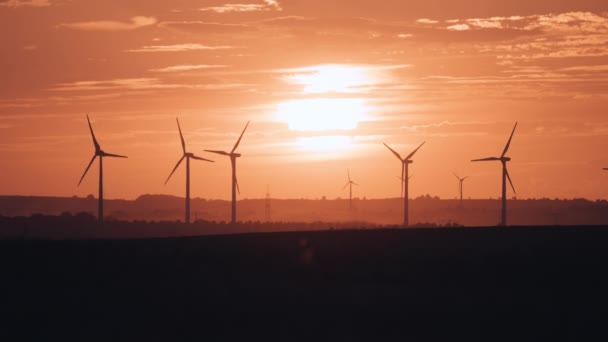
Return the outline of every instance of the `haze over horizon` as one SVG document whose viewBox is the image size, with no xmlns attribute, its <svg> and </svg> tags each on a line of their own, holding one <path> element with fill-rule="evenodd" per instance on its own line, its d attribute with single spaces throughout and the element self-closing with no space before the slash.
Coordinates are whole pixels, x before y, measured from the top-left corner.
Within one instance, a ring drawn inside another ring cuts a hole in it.
<svg viewBox="0 0 608 342">
<path fill-rule="evenodd" d="M 3 48 L 0 84 L 0 159 L 3 165 L 0 195 L 97 196 L 97 168 L 93 168 L 80 187 L 75 187 L 94 150 L 84 114 L 88 114 L 102 148 L 129 156 L 127 160 L 107 160 L 104 166 L 105 198 L 135 198 L 142 194 L 184 195 L 184 169 L 176 171 L 173 182 L 162 185 L 182 151 L 174 118 L 178 117 L 189 151 L 216 163 L 192 163 L 192 198 L 230 199 L 230 162 L 203 150 L 230 150 L 248 119 L 252 121 L 239 146 L 239 198 L 264 198 L 268 184 L 273 198 L 346 198 L 347 169 L 360 186 L 353 189 L 353 197 L 390 198 L 399 197 L 399 166 L 381 142 L 385 142 L 404 156 L 426 140 L 411 166 L 410 198 L 426 194 L 451 199 L 458 196 L 458 183 L 451 172 L 467 178 L 464 198 L 499 198 L 501 170 L 498 163 L 471 164 L 473 158 L 500 155 L 515 121 L 519 122 L 509 152 L 509 170 L 519 198 L 608 198 L 608 138 L 608 2 L 583 0 L 566 4 L 548 0 L 499 3 L 477 0 L 356 1 L 286 0 L 149 1 L 133 4 L 118 1 L 0 0 Z"/>
</svg>

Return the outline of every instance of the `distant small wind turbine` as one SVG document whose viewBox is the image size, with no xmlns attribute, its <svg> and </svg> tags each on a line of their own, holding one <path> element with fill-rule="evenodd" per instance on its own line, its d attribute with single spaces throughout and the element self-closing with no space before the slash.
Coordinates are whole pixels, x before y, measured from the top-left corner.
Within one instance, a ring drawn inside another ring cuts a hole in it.
<svg viewBox="0 0 608 342">
<path fill-rule="evenodd" d="M 453 171 L 454 176 L 458 179 L 459 183 L 460 204 L 461 208 L 463 204 L 463 182 L 469 177 L 467 176 L 461 178 L 455 173 Z"/>
<path fill-rule="evenodd" d="M 404 194 L 404 222 L 403 220 L 404 227 L 408 227 L 409 221 L 409 212 L 408 208 L 409 194 L 409 164 L 414 163 L 411 159 L 414 155 L 426 142 L 423 142 L 412 152 L 405 158 L 402 158 L 396 151 L 391 148 L 385 143 L 382 143 L 402 162 L 402 169 L 401 178 L 403 181 L 402 194 Z"/>
<path fill-rule="evenodd" d="M 232 170 L 232 208 L 231 223 L 234 224 L 236 223 L 236 191 L 240 192 L 240 191 L 236 174 L 236 158 L 241 157 L 241 153 L 235 153 L 235 151 L 239 145 L 242 138 L 250 122 L 248 121 L 246 125 L 233 148 L 230 153 L 224 151 L 214 150 L 205 150 L 205 151 L 222 155 L 230 157 L 231 164 Z"/>
<path fill-rule="evenodd" d="M 358 184 L 352 180 L 351 180 L 349 171 L 347 168 L 348 180 L 348 181 L 344 186 L 342 190 L 346 189 L 346 187 L 349 187 L 349 209 L 353 210 L 352 209 L 352 186 L 354 185 L 359 186 L 359 184 Z"/>
<path fill-rule="evenodd" d="M 100 223 L 103 223 L 103 157 L 127 158 L 127 156 L 120 155 L 108 153 L 104 152 L 101 148 L 94 134 L 88 115 L 86 115 L 88 124 L 93 141 L 95 149 L 94 155 L 84 172 L 78 184 L 78 187 L 83 180 L 89 169 L 97 157 L 99 157 L 99 187 L 98 210 L 98 219 Z"/>
<path fill-rule="evenodd" d="M 183 160 L 186 159 L 186 184 L 185 223 L 188 224 L 190 223 L 190 159 L 200 160 L 202 161 L 213 162 L 212 160 L 206 159 L 195 155 L 186 151 L 186 147 L 185 143 L 179 122 L 178 118 L 176 118 L 177 123 L 180 136 L 183 153 L 182 157 L 178 161 L 174 168 L 166 180 L 164 184 L 166 184 L 177 169 Z"/>
<path fill-rule="evenodd" d="M 510 146 L 511 141 L 518 123 L 516 122 L 508 141 L 500 157 L 492 157 L 472 160 L 472 162 L 487 161 L 500 161 L 502 164 L 502 204 L 501 223 L 502 227 L 507 225 L 506 210 L 507 202 L 506 185 L 507 178 L 514 193 L 516 193 L 515 189 L 512 182 L 507 169 L 507 162 L 511 160 L 511 158 L 505 156 Z"/>
</svg>

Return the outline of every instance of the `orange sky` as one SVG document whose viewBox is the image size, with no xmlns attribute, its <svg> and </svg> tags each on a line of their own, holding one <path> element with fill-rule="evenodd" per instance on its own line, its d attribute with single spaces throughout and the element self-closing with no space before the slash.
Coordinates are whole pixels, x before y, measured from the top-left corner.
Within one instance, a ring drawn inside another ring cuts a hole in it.
<svg viewBox="0 0 608 342">
<path fill-rule="evenodd" d="M 133 198 L 145 193 L 184 195 L 184 169 L 180 169 L 166 186 L 162 184 L 182 153 L 174 117 L 179 116 L 189 150 L 217 163 L 192 162 L 192 197 L 230 198 L 230 164 L 228 158 L 209 154 L 203 149 L 230 150 L 248 119 L 252 121 L 239 148 L 238 174 L 242 198 L 264 198 L 267 183 L 274 198 L 348 197 L 345 189 L 347 167 L 358 184 L 353 195 L 371 198 L 399 197 L 400 164 L 381 142 L 386 142 L 404 155 L 426 140 L 411 166 L 411 197 L 427 193 L 449 199 L 457 196 L 458 184 L 451 171 L 471 177 L 465 183 L 465 197 L 484 198 L 500 196 L 500 163 L 470 163 L 470 159 L 500 155 L 515 120 L 520 122 L 511 146 L 509 169 L 520 198 L 541 197 L 569 197 L 608 198 L 608 187 L 608 145 L 608 3 L 603 0 L 556 1 L 416 0 L 410 1 L 292 0 L 144 1 L 126 5 L 126 1 L 0 0 L 0 17 L 2 50 L 0 68 L 0 194 L 77 196 L 97 195 L 97 166 L 92 169 L 80 187 L 75 187 L 94 151 L 84 115 L 89 114 L 98 139 L 106 152 L 129 155 L 129 159 L 105 159 L 104 168 L 106 198 Z"/>
</svg>

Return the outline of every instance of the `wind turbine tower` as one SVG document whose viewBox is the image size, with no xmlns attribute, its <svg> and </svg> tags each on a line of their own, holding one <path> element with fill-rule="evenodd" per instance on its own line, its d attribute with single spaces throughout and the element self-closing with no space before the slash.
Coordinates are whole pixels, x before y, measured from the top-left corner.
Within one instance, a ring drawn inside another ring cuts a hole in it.
<svg viewBox="0 0 608 342">
<path fill-rule="evenodd" d="M 177 169 L 184 159 L 186 159 L 186 185 L 185 208 L 185 223 L 188 224 L 190 223 L 190 159 L 198 160 L 202 161 L 213 162 L 212 160 L 206 159 L 195 155 L 186 151 L 186 146 L 181 129 L 178 118 L 176 118 L 177 123 L 180 136 L 183 153 L 182 157 L 178 161 L 174 168 L 166 180 L 164 184 L 166 184 Z"/>
<path fill-rule="evenodd" d="M 507 164 L 512 158 L 505 156 L 508 150 L 514 133 L 517 126 L 517 122 L 516 122 L 511 134 L 503 151 L 500 157 L 491 157 L 479 159 L 472 160 L 472 162 L 491 161 L 500 161 L 502 165 L 502 202 L 501 223 L 502 227 L 507 225 L 506 209 L 507 207 L 507 197 L 506 181 L 508 180 L 514 193 L 516 192 L 509 174 L 507 168 Z"/>
<path fill-rule="evenodd" d="M 246 130 L 249 124 L 249 120 L 246 125 L 233 148 L 230 153 L 224 151 L 216 150 L 205 150 L 205 151 L 222 155 L 230 157 L 231 164 L 232 170 L 232 204 L 231 223 L 235 225 L 237 220 L 236 205 L 236 196 L 237 190 L 240 195 L 240 191 L 236 174 L 236 161 L 238 157 L 242 157 L 240 153 L 235 153 Z"/>
<path fill-rule="evenodd" d="M 412 152 L 405 158 L 403 158 L 394 150 L 385 143 L 383 143 L 400 161 L 402 165 L 402 169 L 401 178 L 403 181 L 402 194 L 404 194 L 404 211 L 403 224 L 406 229 L 409 224 L 409 176 L 409 164 L 414 163 L 411 159 L 414 155 L 426 142 L 423 142 Z"/>
<path fill-rule="evenodd" d="M 359 186 L 359 184 L 358 184 L 352 180 L 351 180 L 349 171 L 347 168 L 348 181 L 344 186 L 342 190 L 346 189 L 346 187 L 349 187 L 349 208 L 351 211 L 353 207 L 352 204 L 352 186 L 354 185 Z"/>
<path fill-rule="evenodd" d="M 87 114 L 87 120 L 90 131 L 92 137 L 95 150 L 93 157 L 84 172 L 78 184 L 78 187 L 83 180 L 89 169 L 97 157 L 99 157 L 99 185 L 98 208 L 98 219 L 100 223 L 103 223 L 103 157 L 127 158 L 127 156 L 120 155 L 108 153 L 103 151 L 100 146 L 94 134 L 92 126 L 89 118 Z"/>
<path fill-rule="evenodd" d="M 400 176 L 395 177 L 400 180 L 402 184 L 401 187 L 401 191 L 400 198 L 403 199 L 403 187 L 404 179 Z M 408 180 L 411 180 L 413 178 L 413 174 L 408 177 Z"/>
<path fill-rule="evenodd" d="M 459 183 L 460 204 L 460 207 L 463 207 L 463 182 L 469 177 L 467 176 L 461 178 L 455 173 L 453 171 L 454 176 L 458 179 Z"/>
</svg>

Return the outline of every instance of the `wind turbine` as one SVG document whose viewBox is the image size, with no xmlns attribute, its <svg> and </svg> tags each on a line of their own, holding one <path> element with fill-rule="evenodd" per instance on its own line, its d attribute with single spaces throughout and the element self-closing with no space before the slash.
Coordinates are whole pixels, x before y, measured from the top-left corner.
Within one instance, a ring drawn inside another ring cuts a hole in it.
<svg viewBox="0 0 608 342">
<path fill-rule="evenodd" d="M 455 173 L 453 171 L 454 176 L 458 179 L 459 183 L 460 202 L 460 204 L 461 208 L 463 204 L 463 184 L 464 180 L 468 178 L 468 176 L 461 178 Z"/>
<path fill-rule="evenodd" d="M 182 157 L 178 161 L 174 168 L 166 180 L 164 184 L 166 184 L 184 159 L 186 159 L 186 187 L 185 220 L 186 224 L 190 224 L 190 158 L 203 161 L 212 162 L 214 161 L 203 158 L 197 156 L 192 153 L 187 152 L 185 143 L 179 122 L 178 118 L 176 118 L 177 123 L 180 136 L 183 153 Z"/>
<path fill-rule="evenodd" d="M 506 180 L 508 180 L 514 193 L 516 193 L 515 189 L 512 182 L 507 169 L 507 163 L 512 159 L 505 156 L 508 150 L 514 133 L 517 126 L 517 122 L 516 122 L 508 141 L 500 157 L 492 157 L 472 160 L 472 162 L 487 161 L 500 161 L 502 164 L 502 202 L 501 225 L 505 227 L 507 223 L 506 212 Z"/>
<path fill-rule="evenodd" d="M 104 152 L 101 148 L 94 134 L 92 126 L 89 118 L 86 114 L 88 124 L 93 141 L 95 149 L 94 155 L 84 172 L 78 184 L 78 187 L 83 180 L 89 169 L 97 157 L 99 157 L 99 186 L 98 209 L 98 219 L 100 223 L 103 223 L 103 157 L 127 158 L 127 156 L 120 155 L 108 153 Z"/>
<path fill-rule="evenodd" d="M 205 150 L 205 151 L 222 155 L 230 157 L 231 164 L 232 170 L 232 208 L 231 223 L 234 224 L 236 223 L 236 191 L 240 192 L 238 181 L 236 175 L 236 158 L 241 157 L 241 153 L 235 153 L 235 151 L 239 145 L 242 138 L 250 122 L 248 121 L 246 125 L 233 148 L 230 153 L 224 151 L 214 150 Z"/>
<path fill-rule="evenodd" d="M 347 168 L 348 176 L 348 181 L 344 186 L 342 190 L 346 189 L 346 187 L 349 187 L 349 209 L 352 210 L 352 186 L 354 185 L 358 186 L 360 185 L 351 180 L 349 171 Z"/>
<path fill-rule="evenodd" d="M 414 155 L 426 142 L 423 142 L 412 152 L 405 158 L 402 158 L 396 151 L 391 148 L 385 143 L 382 143 L 402 162 L 402 170 L 401 179 L 403 180 L 402 195 L 404 199 L 404 222 L 403 220 L 404 227 L 408 227 L 409 221 L 409 212 L 408 208 L 409 194 L 409 164 L 414 163 L 411 159 Z"/>
</svg>

